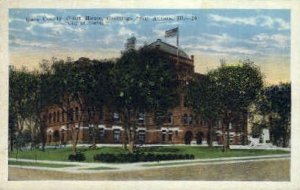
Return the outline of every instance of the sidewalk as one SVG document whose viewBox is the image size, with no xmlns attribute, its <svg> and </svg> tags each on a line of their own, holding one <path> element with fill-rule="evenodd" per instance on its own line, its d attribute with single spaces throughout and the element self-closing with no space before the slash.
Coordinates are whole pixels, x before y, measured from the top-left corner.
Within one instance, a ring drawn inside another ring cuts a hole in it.
<svg viewBox="0 0 300 190">
<path fill-rule="evenodd" d="M 278 154 L 274 155 L 253 156 L 237 157 L 218 158 L 206 159 L 184 160 L 169 161 L 151 162 L 124 163 L 91 163 L 71 162 L 61 161 L 39 160 L 21 159 L 17 159 L 17 161 L 24 162 L 42 163 L 53 164 L 66 164 L 75 165 L 75 166 L 60 168 L 40 167 L 32 166 L 10 165 L 8 166 L 10 167 L 27 168 L 31 169 L 46 170 L 67 172 L 74 173 L 94 173 L 126 171 L 139 170 L 143 170 L 156 168 L 173 167 L 180 167 L 194 165 L 222 164 L 246 162 L 252 162 L 266 160 L 273 160 L 290 159 L 290 154 Z M 12 161 L 16 161 L 16 158 L 8 158 Z"/>
</svg>

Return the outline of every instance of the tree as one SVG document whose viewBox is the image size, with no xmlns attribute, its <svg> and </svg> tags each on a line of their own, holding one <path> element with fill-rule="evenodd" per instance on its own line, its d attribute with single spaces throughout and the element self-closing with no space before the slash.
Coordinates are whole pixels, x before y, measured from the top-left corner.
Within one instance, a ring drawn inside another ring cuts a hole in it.
<svg viewBox="0 0 300 190">
<path fill-rule="evenodd" d="M 187 101 L 189 106 L 191 106 L 194 112 L 197 116 L 198 117 L 200 116 L 205 121 L 208 123 L 208 132 L 209 140 L 208 142 L 209 146 L 212 146 L 212 138 L 213 130 L 212 132 L 213 122 L 214 120 L 218 120 L 219 117 L 220 119 L 220 108 L 219 95 L 218 90 L 216 85 L 212 79 L 207 76 L 200 78 L 196 78 L 196 79 L 189 82 L 187 89 Z"/>
<path fill-rule="evenodd" d="M 37 82 L 35 74 L 27 71 L 25 67 L 19 70 L 15 69 L 14 67 L 10 67 L 9 74 L 9 87 L 10 85 L 9 92 L 9 128 L 10 142 L 11 150 L 13 150 L 14 141 L 17 137 L 15 135 L 17 132 L 19 137 L 24 129 L 25 124 L 32 115 L 33 114 L 32 105 L 35 101 L 35 97 L 34 94 L 37 88 L 36 84 Z"/>
<path fill-rule="evenodd" d="M 248 110 L 250 105 L 252 104 L 259 94 L 263 86 L 263 78 L 259 68 L 252 63 L 248 63 L 248 61 L 238 65 L 223 65 L 219 68 L 208 73 L 208 75 L 216 85 L 217 89 L 218 89 L 219 99 L 222 111 L 223 125 L 223 132 L 224 152 L 229 148 L 229 126 L 233 119 L 235 115 L 241 115 L 245 119 Z M 244 126 L 244 131 L 246 131 L 244 135 L 244 139 L 246 140 L 247 130 L 247 126 Z M 225 139 L 225 131 L 227 131 L 227 139 Z"/>
<path fill-rule="evenodd" d="M 50 105 L 56 105 L 62 110 L 62 114 L 66 113 L 67 126 L 66 126 L 72 137 L 72 150 L 75 155 L 77 151 L 77 146 L 79 134 L 83 118 L 83 114 L 79 114 L 79 112 L 82 113 L 84 101 L 80 95 L 83 90 L 84 92 L 85 85 L 85 81 L 83 77 L 85 71 L 81 69 L 81 65 L 77 65 L 73 62 L 70 62 L 62 60 L 58 60 L 54 59 L 51 67 L 50 84 L 52 84 L 48 86 L 48 93 L 50 93 L 52 98 Z M 76 108 L 73 107 L 76 106 Z"/>
<path fill-rule="evenodd" d="M 291 109 L 291 83 L 282 83 L 278 85 L 274 85 L 267 87 L 263 90 L 262 95 L 257 105 L 259 113 L 262 115 L 266 124 L 269 128 L 272 136 L 272 140 L 274 144 L 279 145 L 282 138 L 282 146 L 285 147 L 288 145 L 288 141 L 290 137 L 290 131 Z"/>
<path fill-rule="evenodd" d="M 67 117 L 67 128 L 72 137 L 72 149 L 74 154 L 76 154 L 79 134 L 81 126 L 87 121 L 93 123 L 93 141 L 94 147 L 96 142 L 95 135 L 96 131 L 95 127 L 100 121 L 95 119 L 92 113 L 101 112 L 103 107 L 108 100 L 110 89 L 111 88 L 109 74 L 112 66 L 111 61 L 102 61 L 92 60 L 82 57 L 75 61 L 69 59 L 68 61 L 60 60 L 52 60 L 53 63 L 50 68 L 50 83 L 48 87 L 48 91 L 51 95 L 50 105 L 57 105 Z"/>
<path fill-rule="evenodd" d="M 141 113 L 148 113 L 165 112 L 170 108 L 178 103 L 178 98 L 176 74 L 176 69 L 170 58 L 157 50 L 151 49 L 144 47 L 137 51 L 135 50 L 131 50 L 124 53 L 115 65 L 112 71 L 114 92 L 113 93 L 115 110 L 121 113 L 124 125 L 126 140 L 125 144 L 129 143 L 129 151 L 133 152 L 135 145 L 137 122 L 138 115 Z"/>
<path fill-rule="evenodd" d="M 111 70 L 113 65 L 112 61 L 103 60 L 103 61 L 94 60 L 90 60 L 85 58 L 82 58 L 75 62 L 76 65 L 81 64 L 81 69 L 85 71 L 82 76 L 85 82 L 85 85 L 81 92 L 81 96 L 84 100 L 85 108 L 85 112 L 87 112 L 87 119 L 88 123 L 91 123 L 90 128 L 92 131 L 91 136 L 92 134 L 92 147 L 96 147 L 96 138 L 97 130 L 96 126 L 101 122 L 103 110 L 106 105 L 106 107 L 110 106 L 111 98 L 111 91 L 112 87 L 111 82 L 112 81 L 111 76 Z M 94 117 L 98 116 L 98 118 Z"/>
</svg>

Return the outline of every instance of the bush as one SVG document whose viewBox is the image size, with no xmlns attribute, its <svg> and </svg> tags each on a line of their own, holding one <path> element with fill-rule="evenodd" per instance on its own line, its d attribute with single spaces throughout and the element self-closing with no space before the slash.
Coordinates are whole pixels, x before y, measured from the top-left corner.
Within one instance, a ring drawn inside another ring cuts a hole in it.
<svg viewBox="0 0 300 190">
<path fill-rule="evenodd" d="M 68 158 L 70 161 L 84 161 L 86 159 L 84 154 L 80 152 L 76 153 L 74 156 L 74 154 L 70 154 Z"/>
<path fill-rule="evenodd" d="M 142 162 L 157 161 L 169 160 L 188 159 L 194 159 L 194 155 L 190 154 L 182 155 L 184 154 L 159 154 L 147 153 L 149 154 L 140 153 L 136 152 L 138 153 L 128 153 L 114 154 L 106 153 L 98 154 L 94 155 L 94 160 L 97 161 L 113 163 L 117 162 L 118 163 L 128 163 L 137 162 L 144 161 Z"/>
</svg>

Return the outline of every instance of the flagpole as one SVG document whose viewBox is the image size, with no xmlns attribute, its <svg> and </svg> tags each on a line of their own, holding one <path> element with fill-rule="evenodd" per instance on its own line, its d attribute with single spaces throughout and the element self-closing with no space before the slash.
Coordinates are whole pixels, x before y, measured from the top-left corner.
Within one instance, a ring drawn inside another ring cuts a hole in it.
<svg viewBox="0 0 300 190">
<path fill-rule="evenodd" d="M 179 64 L 179 26 L 177 26 L 177 64 Z"/>
</svg>

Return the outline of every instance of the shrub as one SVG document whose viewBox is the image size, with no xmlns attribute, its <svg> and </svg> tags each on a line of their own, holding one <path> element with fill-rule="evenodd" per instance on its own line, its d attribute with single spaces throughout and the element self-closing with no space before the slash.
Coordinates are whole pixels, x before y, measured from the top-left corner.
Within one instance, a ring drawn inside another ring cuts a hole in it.
<svg viewBox="0 0 300 190">
<path fill-rule="evenodd" d="M 84 154 L 80 152 L 75 153 L 77 154 L 70 154 L 68 158 L 70 161 L 84 161 L 86 158 Z"/>
<path fill-rule="evenodd" d="M 156 154 L 150 153 L 146 154 L 137 152 L 135 153 L 128 153 L 114 154 L 106 153 L 98 154 L 94 155 L 94 160 L 97 161 L 113 163 L 115 162 L 122 163 L 128 163 L 144 161 L 144 162 L 155 161 L 171 160 L 186 159 L 194 159 L 194 155 L 190 154 L 184 154 L 186 155 L 180 154 Z"/>
</svg>

